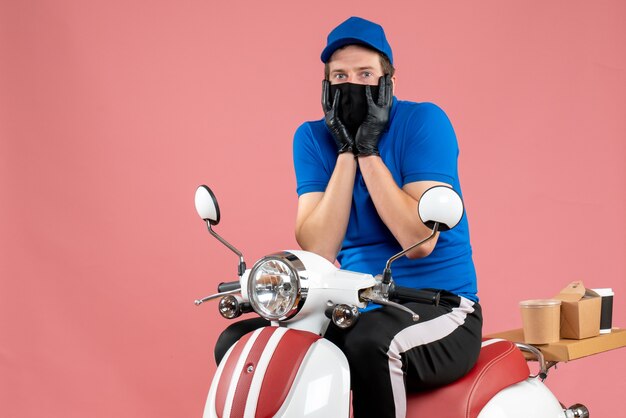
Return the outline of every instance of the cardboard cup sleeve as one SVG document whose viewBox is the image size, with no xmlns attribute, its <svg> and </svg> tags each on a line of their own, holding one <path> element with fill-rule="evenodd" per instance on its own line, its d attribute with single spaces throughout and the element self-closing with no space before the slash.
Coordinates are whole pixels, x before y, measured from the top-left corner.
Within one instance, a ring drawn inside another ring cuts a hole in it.
<svg viewBox="0 0 626 418">
<path fill-rule="evenodd" d="M 601 303 L 600 326 L 600 334 L 606 334 L 611 332 L 612 326 L 612 321 L 613 301 L 614 293 L 611 288 L 602 288 L 598 289 L 591 289 L 601 296 Z"/>
</svg>

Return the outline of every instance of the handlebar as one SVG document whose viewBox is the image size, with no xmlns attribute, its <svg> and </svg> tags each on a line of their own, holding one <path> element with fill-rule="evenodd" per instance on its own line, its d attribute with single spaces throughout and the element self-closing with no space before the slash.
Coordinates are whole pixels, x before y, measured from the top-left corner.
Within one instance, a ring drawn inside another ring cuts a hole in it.
<svg viewBox="0 0 626 418">
<path fill-rule="evenodd" d="M 402 301 L 423 303 L 438 306 L 440 301 L 441 292 L 440 291 L 424 289 L 417 289 L 399 286 L 393 286 L 389 292 L 389 299 L 398 299 Z"/>
<path fill-rule="evenodd" d="M 223 282 L 218 285 L 217 289 L 219 293 L 231 291 L 240 289 L 240 283 L 237 279 L 237 281 L 227 282 Z"/>
</svg>

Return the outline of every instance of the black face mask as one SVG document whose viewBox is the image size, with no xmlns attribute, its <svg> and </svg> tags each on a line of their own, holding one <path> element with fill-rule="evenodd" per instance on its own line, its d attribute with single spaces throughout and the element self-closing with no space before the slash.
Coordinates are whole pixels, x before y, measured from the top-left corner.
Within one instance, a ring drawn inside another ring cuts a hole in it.
<svg viewBox="0 0 626 418">
<path fill-rule="evenodd" d="M 337 90 L 341 91 L 340 96 L 338 114 L 340 119 L 353 137 L 355 136 L 358 129 L 365 119 L 368 113 L 368 106 L 366 94 L 366 85 L 347 83 L 335 84 L 330 86 L 330 99 L 331 103 Z M 378 85 L 370 85 L 373 101 L 377 102 L 379 93 L 379 89 Z"/>
</svg>

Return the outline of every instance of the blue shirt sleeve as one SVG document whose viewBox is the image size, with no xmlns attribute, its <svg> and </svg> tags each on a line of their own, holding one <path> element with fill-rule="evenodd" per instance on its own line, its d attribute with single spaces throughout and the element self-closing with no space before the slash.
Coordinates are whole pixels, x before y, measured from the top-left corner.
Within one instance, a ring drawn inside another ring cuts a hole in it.
<svg viewBox="0 0 626 418">
<path fill-rule="evenodd" d="M 421 103 L 416 106 L 409 119 L 407 128 L 408 134 L 404 144 L 405 148 L 402 152 L 402 185 L 417 181 L 437 181 L 446 183 L 454 187 L 455 181 L 458 177 L 457 169 L 458 147 L 456 136 L 450 121 L 444 111 L 436 105 L 431 103 Z"/>
<path fill-rule="evenodd" d="M 306 122 L 297 129 L 294 136 L 293 147 L 293 159 L 297 184 L 297 192 L 298 196 L 311 192 L 324 192 L 330 179 L 332 172 L 325 167 L 325 163 L 320 145 L 321 138 L 316 138 L 311 127 L 312 123 Z"/>
</svg>

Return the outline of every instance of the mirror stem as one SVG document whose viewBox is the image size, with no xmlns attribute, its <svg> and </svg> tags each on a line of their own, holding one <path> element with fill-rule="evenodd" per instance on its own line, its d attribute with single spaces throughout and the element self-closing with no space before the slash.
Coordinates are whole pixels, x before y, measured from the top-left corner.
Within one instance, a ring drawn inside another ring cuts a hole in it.
<svg viewBox="0 0 626 418">
<path fill-rule="evenodd" d="M 432 233 L 428 237 L 406 249 L 398 253 L 393 256 L 387 261 L 383 275 L 382 283 L 385 285 L 389 285 L 391 281 L 392 276 L 390 267 L 392 262 L 404 255 L 408 252 L 430 240 L 435 236 L 438 231 L 439 223 L 435 222 L 433 226 Z"/>
<path fill-rule="evenodd" d="M 244 273 L 246 269 L 246 264 L 243 258 L 242 253 L 224 239 L 220 236 L 214 231 L 212 230 L 211 225 L 209 221 L 206 221 L 209 233 L 214 237 L 237 255 L 239 256 L 238 275 L 241 277 Z"/>
</svg>

